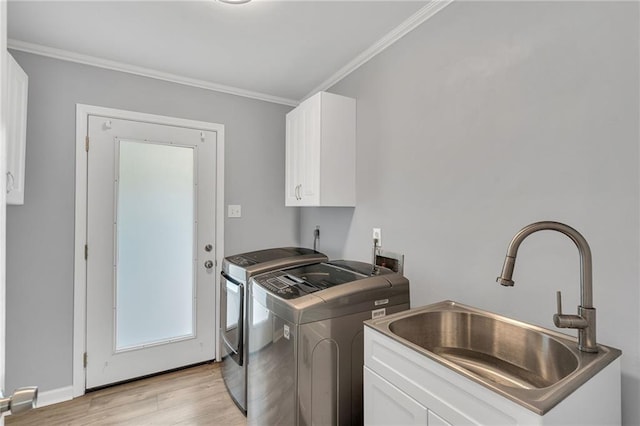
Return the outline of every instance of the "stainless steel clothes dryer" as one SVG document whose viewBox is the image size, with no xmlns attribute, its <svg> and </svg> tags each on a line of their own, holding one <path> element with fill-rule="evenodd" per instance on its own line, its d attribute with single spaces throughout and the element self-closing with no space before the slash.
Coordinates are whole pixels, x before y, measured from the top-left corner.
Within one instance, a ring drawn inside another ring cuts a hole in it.
<svg viewBox="0 0 640 426">
<path fill-rule="evenodd" d="M 226 386 L 233 400 L 245 415 L 247 407 L 246 401 L 247 383 L 247 320 L 247 284 L 251 276 L 269 271 L 295 266 L 322 262 L 328 260 L 325 255 L 311 249 L 292 247 L 273 248 L 240 254 L 226 257 L 223 262 L 221 276 L 221 316 L 220 320 L 221 328 L 222 376 Z"/>
<path fill-rule="evenodd" d="M 379 268 L 375 273 L 371 264 L 349 261 L 334 261 L 261 274 L 251 279 L 251 291 L 249 325 L 248 400 L 248 423 L 254 425 L 357 425 L 363 422 L 362 404 L 363 348 L 364 320 L 408 309 L 410 300 L 408 279 L 385 268 Z"/>
</svg>

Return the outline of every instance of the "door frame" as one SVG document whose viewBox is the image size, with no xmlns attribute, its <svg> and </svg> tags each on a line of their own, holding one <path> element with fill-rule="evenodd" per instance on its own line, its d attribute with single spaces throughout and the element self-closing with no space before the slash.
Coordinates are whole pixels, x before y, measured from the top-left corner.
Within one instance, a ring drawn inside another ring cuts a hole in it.
<svg viewBox="0 0 640 426">
<path fill-rule="evenodd" d="M 219 124 L 164 116 L 76 103 L 75 192 L 75 231 L 74 254 L 74 308 L 73 331 L 73 397 L 83 396 L 86 390 L 86 373 L 84 365 L 84 354 L 86 350 L 86 307 L 87 282 L 85 252 L 85 246 L 87 239 L 87 159 L 85 147 L 85 139 L 88 132 L 88 115 L 97 115 L 115 119 L 134 121 L 212 131 L 217 132 L 216 155 L 216 173 L 215 228 L 216 232 L 215 251 L 215 334 L 216 360 L 220 360 L 219 311 L 220 285 L 220 275 L 224 250 L 224 125 Z"/>
<path fill-rule="evenodd" d="M 7 1 L 1 1 L 0 4 L 0 189 L 0 301 L 0 393 L 3 393 L 5 388 L 5 370 L 6 364 L 5 360 L 6 328 L 6 260 L 6 181 L 7 163 L 6 165 L 7 151 L 7 137 L 6 128 L 8 124 L 8 113 L 7 84 L 8 63 L 7 56 L 9 55 L 6 44 L 7 40 Z M 4 426 L 4 416 L 0 413 L 0 426 Z"/>
</svg>

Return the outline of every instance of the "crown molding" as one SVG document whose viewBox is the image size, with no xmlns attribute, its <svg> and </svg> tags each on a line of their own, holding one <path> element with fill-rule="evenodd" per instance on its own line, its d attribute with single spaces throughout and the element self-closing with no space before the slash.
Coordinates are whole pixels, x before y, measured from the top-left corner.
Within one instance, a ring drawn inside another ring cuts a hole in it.
<svg viewBox="0 0 640 426">
<path fill-rule="evenodd" d="M 401 24 L 363 52 L 306 95 L 301 101 L 306 99 L 318 92 L 327 90 L 374 57 L 392 45 L 404 36 L 435 15 L 454 1 L 452 0 L 432 0 L 425 6 L 419 10 Z"/>
<path fill-rule="evenodd" d="M 397 27 L 379 40 L 340 69 L 329 78 L 315 88 L 299 101 L 292 99 L 284 98 L 196 79 L 106 59 L 12 39 L 7 39 L 7 47 L 11 49 L 62 60 L 156 79 L 203 89 L 289 106 L 297 106 L 299 102 L 320 91 L 326 90 L 347 76 L 400 39 L 405 35 L 435 15 L 454 0 L 432 0 Z"/>
<path fill-rule="evenodd" d="M 7 39 L 7 47 L 11 49 L 48 57 L 106 69 L 152 78 L 165 81 L 234 95 L 279 104 L 291 106 L 297 106 L 299 102 L 292 99 L 278 97 L 202 80 L 195 79 L 115 61 L 108 60 L 92 56 L 80 54 L 62 49 L 58 49 L 13 39 Z"/>
</svg>

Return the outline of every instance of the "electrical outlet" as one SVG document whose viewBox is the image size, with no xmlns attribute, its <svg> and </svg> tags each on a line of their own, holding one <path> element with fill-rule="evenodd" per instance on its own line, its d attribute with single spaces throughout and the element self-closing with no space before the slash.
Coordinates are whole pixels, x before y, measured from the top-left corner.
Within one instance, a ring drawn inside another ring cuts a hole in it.
<svg viewBox="0 0 640 426">
<path fill-rule="evenodd" d="M 377 239 L 377 245 L 380 246 L 381 246 L 381 229 L 379 228 L 373 228 L 373 239 Z"/>
<path fill-rule="evenodd" d="M 231 218 L 239 218 L 242 216 L 241 211 L 241 205 L 228 205 L 228 217 Z"/>
</svg>

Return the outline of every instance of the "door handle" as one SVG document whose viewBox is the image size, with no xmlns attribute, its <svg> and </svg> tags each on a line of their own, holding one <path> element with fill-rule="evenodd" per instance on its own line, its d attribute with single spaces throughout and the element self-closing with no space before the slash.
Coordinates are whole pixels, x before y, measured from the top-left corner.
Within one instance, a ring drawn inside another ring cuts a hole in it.
<svg viewBox="0 0 640 426">
<path fill-rule="evenodd" d="M 24 387 L 16 390 L 14 392 L 10 397 L 4 397 L 0 392 L 0 413 L 3 413 L 10 410 L 12 415 L 17 415 L 25 413 L 36 407 L 38 392 L 38 387 Z"/>
</svg>

